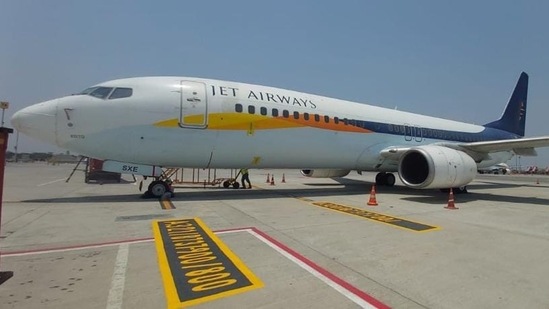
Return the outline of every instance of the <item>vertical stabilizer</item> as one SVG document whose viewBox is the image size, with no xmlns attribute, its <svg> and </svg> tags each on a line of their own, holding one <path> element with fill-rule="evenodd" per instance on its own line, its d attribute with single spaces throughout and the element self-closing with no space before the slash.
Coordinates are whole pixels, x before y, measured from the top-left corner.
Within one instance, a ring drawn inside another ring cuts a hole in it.
<svg viewBox="0 0 549 309">
<path fill-rule="evenodd" d="M 484 125 L 487 127 L 503 130 L 520 136 L 525 136 L 526 109 L 527 107 L 528 75 L 524 72 L 522 72 L 501 118 Z"/>
</svg>

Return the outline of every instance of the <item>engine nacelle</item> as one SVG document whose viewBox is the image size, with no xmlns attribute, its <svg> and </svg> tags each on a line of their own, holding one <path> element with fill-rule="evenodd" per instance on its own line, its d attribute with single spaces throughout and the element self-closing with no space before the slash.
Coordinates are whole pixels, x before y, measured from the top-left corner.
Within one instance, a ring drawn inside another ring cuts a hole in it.
<svg viewBox="0 0 549 309">
<path fill-rule="evenodd" d="M 477 166 L 473 159 L 464 152 L 445 147 L 432 145 L 430 146 L 421 146 L 411 149 L 402 156 L 399 165 L 399 176 L 401 180 L 406 186 L 419 189 L 442 188 L 454 188 L 463 186 L 472 181 L 477 173 Z"/>
<path fill-rule="evenodd" d="M 303 176 L 315 178 L 322 178 L 339 177 L 343 177 L 349 174 L 351 170 L 331 169 L 317 169 L 315 170 L 301 170 L 301 173 Z"/>
</svg>

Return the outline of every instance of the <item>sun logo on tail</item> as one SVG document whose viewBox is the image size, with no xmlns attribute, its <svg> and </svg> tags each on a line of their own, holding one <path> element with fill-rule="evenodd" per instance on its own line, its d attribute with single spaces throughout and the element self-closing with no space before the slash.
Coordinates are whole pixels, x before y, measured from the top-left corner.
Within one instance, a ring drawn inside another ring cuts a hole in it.
<svg viewBox="0 0 549 309">
<path fill-rule="evenodd" d="M 519 109 L 519 120 L 522 120 L 525 114 L 526 110 L 524 104 L 524 102 L 520 102 Z"/>
</svg>

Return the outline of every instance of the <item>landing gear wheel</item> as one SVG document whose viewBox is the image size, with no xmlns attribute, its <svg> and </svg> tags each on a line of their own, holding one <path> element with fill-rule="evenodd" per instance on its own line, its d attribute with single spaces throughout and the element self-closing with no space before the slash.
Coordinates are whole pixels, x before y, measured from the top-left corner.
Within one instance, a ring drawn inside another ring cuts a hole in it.
<svg viewBox="0 0 549 309">
<path fill-rule="evenodd" d="M 394 175 L 395 174 L 389 173 L 388 172 L 385 176 L 385 185 L 391 187 L 395 185 L 396 179 Z"/>
<path fill-rule="evenodd" d="M 386 177 L 387 174 L 385 172 L 381 172 L 377 174 L 376 173 L 375 181 L 376 185 L 380 186 L 385 185 L 385 181 Z"/>
<path fill-rule="evenodd" d="M 168 186 L 166 182 L 158 180 L 156 180 L 151 183 L 148 188 L 148 193 L 149 193 L 153 196 L 158 198 L 162 197 L 165 193 L 170 191 Z"/>
<path fill-rule="evenodd" d="M 458 187 L 452 188 L 452 192 L 455 194 L 459 194 L 468 193 L 467 188 L 466 186 L 460 186 L 462 187 Z M 444 193 L 449 193 L 450 191 L 450 189 L 448 188 L 444 188 L 439 190 Z"/>
<path fill-rule="evenodd" d="M 386 186 L 393 187 L 396 181 L 395 175 L 391 173 L 381 172 L 376 175 L 375 180 L 376 185 L 381 186 Z"/>
</svg>

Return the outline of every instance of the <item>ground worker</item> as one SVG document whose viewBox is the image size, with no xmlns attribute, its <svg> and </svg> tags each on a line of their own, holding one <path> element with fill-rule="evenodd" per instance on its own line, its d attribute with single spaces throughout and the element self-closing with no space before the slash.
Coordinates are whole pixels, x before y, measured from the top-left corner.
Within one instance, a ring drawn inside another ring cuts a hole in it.
<svg viewBox="0 0 549 309">
<path fill-rule="evenodd" d="M 251 183 L 249 179 L 249 173 L 247 168 L 242 168 L 240 171 L 240 172 L 242 176 L 241 181 L 243 189 L 247 189 L 246 188 L 245 182 L 247 182 L 249 186 L 249 189 L 253 188 L 252 187 Z"/>
</svg>

